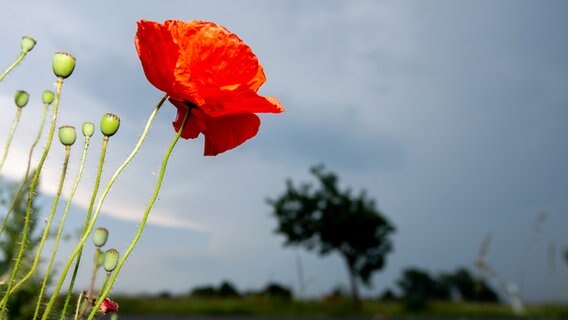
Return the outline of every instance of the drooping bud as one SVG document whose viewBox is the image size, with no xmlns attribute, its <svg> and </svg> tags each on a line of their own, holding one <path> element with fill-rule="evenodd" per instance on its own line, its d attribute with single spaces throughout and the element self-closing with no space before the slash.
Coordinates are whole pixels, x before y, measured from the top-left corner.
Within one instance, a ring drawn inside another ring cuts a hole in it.
<svg viewBox="0 0 568 320">
<path fill-rule="evenodd" d="M 70 76 L 74 70 L 76 61 L 75 57 L 68 53 L 64 52 L 58 52 L 54 54 L 53 61 L 53 71 L 56 76 L 64 79 Z"/>
<path fill-rule="evenodd" d="M 85 122 L 84 124 L 83 122 L 82 129 L 83 135 L 86 137 L 90 137 L 94 134 L 95 126 L 93 123 L 89 122 Z"/>
<path fill-rule="evenodd" d="M 26 106 L 29 100 L 29 94 L 25 91 L 21 90 L 17 90 L 19 91 L 16 91 L 14 98 L 15 103 L 17 107 L 22 108 Z"/>
<path fill-rule="evenodd" d="M 101 118 L 100 127 L 102 134 L 107 137 L 113 136 L 117 131 L 119 129 L 120 123 L 120 118 L 114 114 L 108 113 Z"/>
<path fill-rule="evenodd" d="M 76 132 L 75 127 L 71 126 L 61 126 L 59 129 L 59 139 L 62 144 L 66 146 L 70 146 L 74 144 L 76 140 Z"/>
<path fill-rule="evenodd" d="M 110 249 L 106 251 L 103 265 L 104 269 L 108 272 L 111 272 L 117 267 L 119 259 L 119 252 L 115 249 Z"/>
<path fill-rule="evenodd" d="M 96 247 L 101 247 L 105 245 L 107 241 L 109 233 L 109 232 L 106 228 L 102 227 L 98 227 L 94 230 L 93 235 L 93 241 Z"/>
<path fill-rule="evenodd" d="M 25 53 L 26 53 L 32 50 L 34 47 L 36 43 L 36 40 L 29 36 L 23 36 L 21 40 L 21 51 Z"/>
<path fill-rule="evenodd" d="M 42 101 L 44 104 L 49 105 L 53 102 L 54 98 L 54 92 L 53 92 L 49 90 L 44 90 L 42 94 Z"/>
</svg>

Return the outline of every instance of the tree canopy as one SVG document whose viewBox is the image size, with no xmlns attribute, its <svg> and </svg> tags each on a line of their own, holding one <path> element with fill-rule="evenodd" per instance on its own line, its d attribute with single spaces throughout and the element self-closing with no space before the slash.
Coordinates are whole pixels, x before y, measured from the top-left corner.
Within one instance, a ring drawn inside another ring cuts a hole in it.
<svg viewBox="0 0 568 320">
<path fill-rule="evenodd" d="M 337 252 L 343 257 L 348 268 L 351 284 L 353 298 L 358 302 L 358 295 L 357 280 L 369 286 L 372 274 L 384 267 L 386 255 L 394 249 L 389 236 L 396 229 L 377 208 L 374 200 L 368 198 L 364 190 L 355 195 L 349 187 L 341 191 L 338 185 L 338 178 L 336 174 L 326 171 L 323 166 L 312 167 L 311 172 L 318 181 L 318 186 L 314 187 L 311 183 L 302 183 L 297 186 L 289 179 L 286 183 L 286 191 L 276 199 L 269 199 L 268 203 L 273 207 L 273 213 L 279 222 L 275 232 L 286 237 L 285 246 L 302 246 L 310 250 L 315 250 L 321 255 L 326 255 L 332 252 Z"/>
</svg>

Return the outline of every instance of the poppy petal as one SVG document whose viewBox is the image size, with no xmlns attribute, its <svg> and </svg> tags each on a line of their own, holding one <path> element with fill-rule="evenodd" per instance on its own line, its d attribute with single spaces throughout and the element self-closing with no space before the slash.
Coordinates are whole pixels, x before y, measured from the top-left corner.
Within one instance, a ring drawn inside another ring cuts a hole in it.
<svg viewBox="0 0 568 320">
<path fill-rule="evenodd" d="M 174 78 L 174 70 L 176 66 L 179 54 L 178 48 L 175 44 L 171 34 L 167 28 L 161 24 L 152 21 L 140 20 L 137 24 L 138 28 L 135 38 L 135 45 L 143 67 L 144 72 L 148 80 L 157 88 L 165 92 L 171 92 L 173 88 Z"/>
<path fill-rule="evenodd" d="M 180 55 L 175 73 L 176 81 L 182 86 L 197 85 L 200 89 L 211 88 L 246 88 L 256 91 L 265 82 L 266 78 L 257 58 L 249 46 L 244 43 L 239 37 L 220 25 L 211 22 L 197 21 L 186 22 L 178 21 L 166 21 L 174 37 L 178 42 Z"/>
<path fill-rule="evenodd" d="M 283 105 L 274 97 L 264 97 L 259 95 L 255 92 L 250 90 L 239 90 L 235 91 L 223 91 L 216 94 L 212 94 L 210 99 L 206 100 L 204 104 L 200 106 L 207 114 L 214 117 L 231 114 L 252 113 L 282 113 L 284 109 Z"/>
<path fill-rule="evenodd" d="M 181 137 L 185 139 L 192 139 L 197 138 L 198 135 L 204 131 L 206 127 L 207 115 L 203 111 L 195 107 L 190 110 L 191 113 L 184 127 L 182 132 Z M 170 99 L 170 102 L 176 107 L 177 111 L 176 119 L 172 123 L 174 128 L 176 132 L 179 131 L 186 113 L 188 112 L 188 106 L 183 102 Z"/>
<path fill-rule="evenodd" d="M 214 118 L 210 118 L 207 122 L 207 127 L 204 132 L 205 138 L 205 142 L 204 155 L 209 156 L 213 156 L 234 148 L 256 135 L 260 126 L 260 119 L 255 114 L 239 114 Z"/>
</svg>

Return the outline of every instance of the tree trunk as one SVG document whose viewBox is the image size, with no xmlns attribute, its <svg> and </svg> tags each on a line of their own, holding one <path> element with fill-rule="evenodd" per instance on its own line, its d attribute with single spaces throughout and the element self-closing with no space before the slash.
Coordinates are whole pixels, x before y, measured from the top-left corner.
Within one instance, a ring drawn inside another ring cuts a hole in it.
<svg viewBox="0 0 568 320">
<path fill-rule="evenodd" d="M 347 266 L 349 277 L 353 304 L 358 310 L 361 306 L 361 301 L 360 299 L 358 285 L 357 276 L 355 272 L 353 264 L 348 257 L 344 255 L 344 258 Z"/>
</svg>

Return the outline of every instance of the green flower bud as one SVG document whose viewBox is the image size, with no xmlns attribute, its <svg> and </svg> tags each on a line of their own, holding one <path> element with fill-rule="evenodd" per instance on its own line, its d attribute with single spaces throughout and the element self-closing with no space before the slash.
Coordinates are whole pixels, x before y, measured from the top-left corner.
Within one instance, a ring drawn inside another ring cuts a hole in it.
<svg viewBox="0 0 568 320">
<path fill-rule="evenodd" d="M 58 52 L 54 54 L 53 61 L 53 65 L 52 63 L 54 73 L 57 77 L 65 79 L 71 75 L 75 67 L 75 63 L 76 61 L 75 57 L 68 53 L 64 52 Z"/>
<path fill-rule="evenodd" d="M 42 102 L 47 105 L 49 105 L 53 102 L 54 98 L 54 94 L 52 91 L 48 90 L 44 90 L 42 94 Z"/>
<path fill-rule="evenodd" d="M 17 107 L 22 108 L 26 106 L 29 100 L 29 94 L 25 91 L 21 90 L 17 90 L 19 91 L 16 91 L 14 98 L 15 103 Z"/>
<path fill-rule="evenodd" d="M 84 124 L 83 122 L 82 129 L 83 135 L 86 137 L 90 137 L 94 134 L 95 126 L 92 122 L 85 122 Z"/>
<path fill-rule="evenodd" d="M 103 265 L 104 269 L 108 272 L 111 272 L 117 267 L 119 259 L 119 252 L 115 249 L 110 249 L 106 251 Z"/>
<path fill-rule="evenodd" d="M 100 128 L 103 135 L 107 137 L 113 136 L 117 131 L 120 125 L 120 118 L 114 114 L 108 113 L 104 115 L 103 116 L 100 123 Z"/>
<path fill-rule="evenodd" d="M 36 43 L 36 40 L 29 36 L 23 36 L 21 40 L 21 51 L 26 53 L 32 50 L 34 47 Z"/>
<path fill-rule="evenodd" d="M 70 146 L 73 145 L 76 140 L 76 132 L 75 127 L 71 126 L 61 126 L 59 129 L 59 139 L 62 144 L 66 146 Z"/>
<path fill-rule="evenodd" d="M 105 258 L 105 254 L 99 247 L 98 249 L 97 247 L 95 256 L 96 260 L 95 261 L 97 268 L 103 266 Z"/>
<path fill-rule="evenodd" d="M 109 232 L 106 228 L 102 227 L 99 227 L 94 230 L 93 235 L 93 241 L 95 245 L 96 246 L 100 248 L 106 244 L 108 238 Z"/>
</svg>

